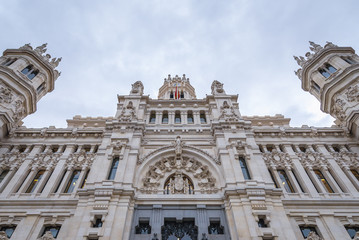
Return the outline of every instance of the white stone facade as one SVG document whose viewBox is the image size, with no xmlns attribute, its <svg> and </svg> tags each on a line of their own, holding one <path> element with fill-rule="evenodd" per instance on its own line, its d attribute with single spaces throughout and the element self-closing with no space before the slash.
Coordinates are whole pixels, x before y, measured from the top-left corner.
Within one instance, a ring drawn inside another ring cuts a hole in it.
<svg viewBox="0 0 359 240">
<path fill-rule="evenodd" d="M 58 73 L 54 68 L 58 63 L 57 58 L 49 62 L 41 47 L 34 50 L 27 44 L 24 49 L 6 50 L 0 61 L 0 80 L 3 85 L 0 89 L 0 110 L 3 129 L 0 152 L 0 239 L 34 240 L 39 239 L 89 240 L 148 239 L 222 239 L 242 240 L 343 239 L 351 239 L 359 229 L 359 148 L 355 126 L 358 98 L 353 92 L 358 81 L 355 73 L 359 68 L 358 57 L 351 48 L 343 49 L 332 45 L 323 48 L 311 42 L 315 54 L 307 55 L 309 63 L 302 57 L 296 59 L 303 68 L 296 73 L 303 82 L 303 89 L 312 93 L 324 104 L 335 104 L 336 98 L 346 94 L 353 104 L 345 110 L 345 118 L 341 117 L 336 108 L 322 107 L 339 119 L 340 125 L 326 128 L 304 127 L 290 127 L 288 118 L 281 115 L 269 116 L 242 116 L 238 108 L 237 95 L 227 94 L 219 81 L 214 81 L 211 86 L 211 94 L 202 99 L 196 99 L 195 91 L 186 77 L 167 77 L 160 89 L 158 99 L 152 99 L 144 93 L 144 85 L 139 81 L 133 84 L 129 95 L 118 96 L 117 111 L 114 117 L 88 118 L 77 116 L 68 121 L 68 128 L 48 128 L 34 129 L 19 126 L 13 118 L 14 110 L 5 106 L 14 105 L 17 98 L 23 99 L 24 114 L 22 118 L 35 111 L 37 100 L 53 89 Z M 325 58 L 330 58 L 338 73 L 355 72 L 328 84 L 315 69 L 326 63 Z M 19 59 L 25 58 L 40 71 L 30 81 L 22 71 L 30 63 L 20 65 Z M 342 59 L 342 53 L 353 62 L 339 68 L 335 55 Z M 35 92 L 43 81 L 47 84 L 43 91 Z M 27 92 L 18 86 L 25 85 L 22 81 L 27 82 Z M 36 101 L 26 104 L 31 94 Z M 320 88 L 318 92 L 310 81 L 314 81 Z M 331 94 L 325 96 L 323 88 Z M 16 60 L 10 64 L 16 53 Z M 354 239 L 359 239 L 358 232 Z"/>
</svg>

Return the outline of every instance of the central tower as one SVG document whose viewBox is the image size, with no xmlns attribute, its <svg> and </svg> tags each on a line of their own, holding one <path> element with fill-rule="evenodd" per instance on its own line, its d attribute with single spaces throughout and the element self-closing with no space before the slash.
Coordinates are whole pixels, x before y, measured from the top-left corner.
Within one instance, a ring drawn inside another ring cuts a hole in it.
<svg viewBox="0 0 359 240">
<path fill-rule="evenodd" d="M 159 92 L 158 99 L 196 99 L 195 90 L 191 85 L 189 81 L 189 78 L 186 78 L 185 74 L 183 74 L 182 78 L 177 75 L 171 79 L 171 75 L 168 75 L 168 78 L 166 78 L 165 77 L 163 86 L 159 89 Z"/>
</svg>

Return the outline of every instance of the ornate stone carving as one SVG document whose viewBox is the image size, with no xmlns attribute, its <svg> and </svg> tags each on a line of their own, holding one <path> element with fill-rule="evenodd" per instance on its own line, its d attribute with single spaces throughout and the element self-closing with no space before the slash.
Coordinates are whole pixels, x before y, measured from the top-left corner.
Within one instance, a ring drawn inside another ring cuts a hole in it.
<svg viewBox="0 0 359 240">
<path fill-rule="evenodd" d="M 340 149 L 340 152 L 331 152 L 331 154 L 335 160 L 338 164 L 340 166 L 343 168 L 359 168 L 359 161 L 358 154 L 354 152 L 351 152 Z"/>
<path fill-rule="evenodd" d="M 176 140 L 173 144 L 175 149 L 175 153 L 177 157 L 180 157 L 182 154 L 182 149 L 184 144 L 181 140 L 181 138 L 182 137 L 178 136 L 177 135 Z"/>
<path fill-rule="evenodd" d="M 322 240 L 322 238 L 321 238 L 313 231 L 311 231 L 308 235 L 306 239 L 309 240 Z"/>
<path fill-rule="evenodd" d="M 222 119 L 226 121 L 227 122 L 234 122 L 239 121 L 239 117 L 240 118 L 236 113 L 234 107 L 229 105 L 226 100 L 225 102 L 224 100 L 223 104 L 220 109 L 221 113 L 219 117 L 219 119 Z"/>
<path fill-rule="evenodd" d="M 0 240 L 9 240 L 9 238 L 8 238 L 6 233 L 4 232 L 6 231 L 0 231 Z"/>
<path fill-rule="evenodd" d="M 50 62 L 51 65 L 55 68 L 58 66 L 62 59 L 62 57 L 58 58 L 53 58 Z"/>
<path fill-rule="evenodd" d="M 66 161 L 66 164 L 67 168 L 71 169 L 76 168 L 87 169 L 91 167 L 94 160 L 96 156 L 96 154 L 92 153 L 88 153 L 84 150 L 83 149 L 78 153 L 71 153 Z"/>
<path fill-rule="evenodd" d="M 313 47 L 309 47 L 311 48 L 309 49 L 315 53 L 319 52 L 322 48 L 323 49 L 323 47 L 322 47 L 318 44 L 315 43 L 311 41 L 309 41 L 309 44 Z"/>
<path fill-rule="evenodd" d="M 133 85 L 132 83 L 132 88 L 130 94 L 131 95 L 143 95 L 143 94 L 144 87 L 141 81 L 136 81 Z"/>
<path fill-rule="evenodd" d="M 267 152 L 262 154 L 265 162 L 268 167 L 276 168 L 281 167 L 291 167 L 292 165 L 292 161 L 288 153 L 280 152 L 279 152 L 275 149 L 274 148 L 272 152 Z"/>
<path fill-rule="evenodd" d="M 1 86 L 0 89 L 0 103 L 5 103 L 10 104 L 13 98 L 12 90 L 9 88 Z"/>
<path fill-rule="evenodd" d="M 150 166 L 148 171 L 145 176 L 142 180 L 143 184 L 142 192 L 151 193 L 157 193 L 161 190 L 160 186 L 161 180 L 165 175 L 166 172 L 175 172 L 176 174 L 174 181 L 172 183 L 175 190 L 180 191 L 184 189 L 189 183 L 184 181 L 182 176 L 183 183 L 181 180 L 182 173 L 192 173 L 194 178 L 197 179 L 200 189 L 196 189 L 203 193 L 210 193 L 217 192 L 219 188 L 216 188 L 216 179 L 214 178 L 209 170 L 208 166 L 203 165 L 202 163 L 192 158 L 184 156 L 181 158 L 177 158 L 173 157 L 164 158 L 158 161 L 153 165 Z"/>
<path fill-rule="evenodd" d="M 345 111 L 344 112 L 344 107 L 346 104 L 344 100 L 340 98 L 336 98 L 333 105 L 332 110 L 332 114 L 334 114 L 338 119 L 342 121 L 347 117 Z"/>
<path fill-rule="evenodd" d="M 54 68 L 56 68 L 59 64 L 62 58 L 53 58 L 50 62 L 51 56 L 50 54 L 42 55 L 46 53 L 47 49 L 47 43 L 41 44 L 43 45 L 36 47 L 34 50 L 32 47 L 29 42 L 29 44 L 25 44 L 25 45 L 19 48 L 20 49 L 29 50 L 34 52 L 35 53 L 46 62 L 51 66 Z M 60 74 L 57 70 L 54 70 L 55 74 L 55 79 L 59 76 L 60 76 L 61 72 Z"/>
<path fill-rule="evenodd" d="M 52 234 L 51 231 L 47 231 L 42 237 L 38 238 L 38 240 L 55 240 L 55 239 Z"/>
<path fill-rule="evenodd" d="M 356 232 L 356 233 L 353 239 L 355 240 L 359 240 L 359 232 Z"/>
<path fill-rule="evenodd" d="M 52 169 L 55 167 L 59 160 L 62 154 L 60 153 L 53 153 L 50 148 L 48 151 L 44 153 L 37 153 L 33 159 L 32 166 L 34 168 L 43 168 Z"/>
<path fill-rule="evenodd" d="M 298 56 L 293 56 L 295 60 L 296 60 L 298 65 L 302 67 L 303 66 L 305 62 L 305 58 L 301 56 L 297 57 Z"/>
<path fill-rule="evenodd" d="M 327 167 L 328 165 L 328 160 L 324 157 L 323 153 L 308 151 L 304 152 L 303 154 L 303 152 L 297 153 L 297 155 L 301 163 L 306 167 L 313 168 L 313 167 L 318 168 Z"/>
<path fill-rule="evenodd" d="M 347 88 L 345 93 L 347 98 L 348 102 L 352 102 L 354 101 L 358 102 L 359 100 L 359 87 L 357 83 L 356 85 L 352 86 L 351 86 L 348 88 Z"/>
<path fill-rule="evenodd" d="M 40 55 L 44 54 L 47 50 L 46 48 L 47 44 L 48 43 L 45 43 L 40 46 L 36 47 L 34 51 L 38 53 Z"/>
<path fill-rule="evenodd" d="M 224 89 L 223 88 L 223 83 L 218 82 L 220 81 L 214 80 L 211 86 L 212 94 L 213 95 L 224 95 L 225 93 Z"/>
<path fill-rule="evenodd" d="M 133 104 L 131 100 L 127 105 L 126 107 L 123 107 L 119 117 L 119 120 L 123 122 L 130 122 L 135 119 L 137 119 L 136 115 L 135 106 L 134 108 Z"/>
<path fill-rule="evenodd" d="M 13 168 L 18 169 L 24 161 L 28 155 L 28 153 L 21 153 L 17 150 L 15 151 L 10 153 L 2 154 L 0 158 L 0 168 L 6 168 L 11 169 Z"/>
</svg>

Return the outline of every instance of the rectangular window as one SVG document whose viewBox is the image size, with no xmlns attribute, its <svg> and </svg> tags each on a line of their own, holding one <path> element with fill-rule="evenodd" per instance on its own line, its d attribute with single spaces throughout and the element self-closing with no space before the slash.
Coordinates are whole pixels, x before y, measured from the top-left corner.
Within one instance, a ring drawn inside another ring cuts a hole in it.
<svg viewBox="0 0 359 240">
<path fill-rule="evenodd" d="M 156 115 L 155 111 L 151 111 L 150 115 L 150 119 L 149 123 L 150 123 L 154 124 L 156 121 Z"/>
<path fill-rule="evenodd" d="M 354 238 L 354 237 L 356 233 L 357 232 L 359 231 L 359 227 L 357 226 L 347 226 L 345 227 L 348 233 L 353 240 Z"/>
<path fill-rule="evenodd" d="M 163 124 L 168 124 L 168 118 L 169 120 L 168 116 L 168 112 L 166 111 L 163 112 L 162 121 Z"/>
<path fill-rule="evenodd" d="M 181 116 L 179 111 L 176 111 L 175 114 L 175 123 L 181 123 Z"/>
<path fill-rule="evenodd" d="M 355 176 L 358 181 L 359 181 L 359 175 L 358 171 L 357 171 L 354 169 L 349 170 L 351 171 L 354 176 Z"/>
<path fill-rule="evenodd" d="M 57 238 L 58 234 L 60 230 L 61 226 L 46 226 L 44 229 L 42 236 L 46 235 L 49 237 L 51 237 L 47 235 L 50 235 L 51 234 L 53 238 Z"/>
<path fill-rule="evenodd" d="M 316 175 L 316 176 L 320 182 L 321 182 L 329 194 L 330 193 L 334 193 L 333 189 L 331 187 L 320 170 L 314 170 L 314 172 Z"/>
<path fill-rule="evenodd" d="M 204 112 L 202 110 L 200 113 L 200 120 L 201 124 L 205 124 L 206 122 L 206 117 Z"/>
<path fill-rule="evenodd" d="M 108 178 L 108 180 L 114 180 L 118 166 L 119 162 L 119 158 L 117 157 L 113 159 L 111 167 Z"/>
<path fill-rule="evenodd" d="M 308 237 L 310 232 L 313 232 L 318 235 L 318 234 L 315 227 L 309 226 L 300 226 L 300 229 L 305 240 Z"/>
<path fill-rule="evenodd" d="M 288 193 L 293 193 L 295 192 L 293 187 L 285 171 L 283 170 L 277 170 L 280 180 L 281 178 L 281 183 L 282 185 Z"/>
<path fill-rule="evenodd" d="M 239 160 L 243 175 L 245 180 L 249 180 L 251 179 L 245 159 L 243 157 L 239 157 Z"/>
<path fill-rule="evenodd" d="M 3 170 L 1 174 L 0 175 L 0 183 L 4 180 L 9 171 L 10 170 Z"/>
<path fill-rule="evenodd" d="M 79 170 L 74 170 L 70 179 L 68 182 L 66 187 L 64 193 L 72 193 L 74 189 L 76 186 L 77 182 L 78 182 L 81 171 Z"/>
<path fill-rule="evenodd" d="M 16 226 L 2 226 L 0 229 L 0 231 L 4 231 L 7 236 L 8 239 L 10 239 L 12 235 L 15 230 Z"/>
<path fill-rule="evenodd" d="M 194 122 L 193 118 L 193 114 L 192 111 L 188 111 L 187 114 L 187 123 L 192 124 Z"/>
<path fill-rule="evenodd" d="M 33 192 L 36 188 L 38 184 L 42 178 L 45 172 L 45 170 L 40 170 L 36 175 L 32 181 L 30 185 L 26 191 L 26 193 L 33 193 Z"/>
</svg>

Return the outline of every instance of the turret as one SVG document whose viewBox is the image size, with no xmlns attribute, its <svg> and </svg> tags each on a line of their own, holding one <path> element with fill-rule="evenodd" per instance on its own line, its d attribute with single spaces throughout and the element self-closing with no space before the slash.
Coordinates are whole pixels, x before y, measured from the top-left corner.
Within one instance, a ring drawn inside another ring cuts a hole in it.
<svg viewBox="0 0 359 240">
<path fill-rule="evenodd" d="M 60 73 L 55 70 L 62 58 L 51 58 L 50 54 L 46 54 L 46 43 L 34 49 L 28 44 L 26 44 L 18 49 L 6 49 L 0 59 L 0 137 L 2 138 L 22 124 L 22 120 L 28 115 L 35 112 L 38 101 L 49 92 L 54 89 L 55 80 L 59 77 Z"/>
<path fill-rule="evenodd" d="M 347 128 L 358 138 L 359 136 L 359 58 L 351 47 L 339 47 L 329 42 L 323 47 L 313 42 L 309 42 L 311 46 L 310 48 L 311 52 L 307 52 L 304 57 L 294 57 L 297 63 L 302 67 L 295 72 L 301 81 L 303 90 L 308 91 L 320 101 L 322 111 L 328 113 L 335 118 L 337 124 Z"/>
<path fill-rule="evenodd" d="M 159 89 L 159 92 L 158 99 L 196 99 L 195 90 L 192 86 L 189 81 L 189 78 L 186 78 L 185 74 L 183 74 L 182 78 L 177 75 L 171 79 L 171 75 L 168 75 L 168 78 L 166 78 L 165 77 L 163 86 Z"/>
</svg>

